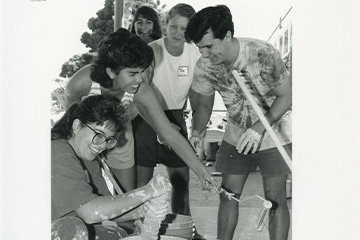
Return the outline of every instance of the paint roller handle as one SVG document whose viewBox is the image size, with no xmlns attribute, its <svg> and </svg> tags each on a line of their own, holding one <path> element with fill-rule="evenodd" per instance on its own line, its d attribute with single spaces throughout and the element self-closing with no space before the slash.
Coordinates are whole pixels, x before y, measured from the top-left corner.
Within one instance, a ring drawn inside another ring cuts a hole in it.
<svg viewBox="0 0 360 240">
<path fill-rule="evenodd" d="M 274 131 L 266 119 L 264 115 L 259 107 L 253 98 L 253 97 L 247 88 L 240 75 L 236 70 L 232 70 L 232 74 L 239 85 L 245 96 L 258 116 L 261 122 L 267 131 L 274 142 L 284 160 L 291 171 L 292 171 L 292 164 L 291 160 L 289 156 L 280 142 Z"/>
<path fill-rule="evenodd" d="M 123 194 L 123 192 L 113 176 L 110 169 L 107 164 L 105 160 L 106 160 L 106 156 L 102 153 L 100 153 L 97 157 L 99 160 L 107 177 L 108 177 L 112 184 L 115 190 L 118 194 Z"/>
</svg>

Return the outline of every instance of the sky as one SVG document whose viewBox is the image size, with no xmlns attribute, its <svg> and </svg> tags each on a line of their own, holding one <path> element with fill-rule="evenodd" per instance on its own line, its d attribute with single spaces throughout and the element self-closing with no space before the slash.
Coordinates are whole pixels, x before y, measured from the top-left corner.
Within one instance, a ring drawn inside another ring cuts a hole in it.
<svg viewBox="0 0 360 240">
<path fill-rule="evenodd" d="M 87 22 L 91 17 L 96 16 L 96 12 L 104 7 L 104 0 L 49 0 L 40 2 L 33 2 L 29 4 L 30 17 L 29 22 L 34 26 L 37 33 L 34 37 L 32 45 L 37 45 L 41 44 L 40 48 L 48 48 L 47 55 L 47 67 L 43 70 L 47 77 L 52 79 L 60 74 L 62 64 L 74 55 L 84 53 L 88 50 L 80 41 L 81 34 L 86 31 L 90 31 L 87 26 Z M 291 6 L 292 1 L 284 0 L 274 0 L 270 1 L 264 0 L 257 0 L 247 1 L 241 4 L 240 1 L 229 0 L 221 1 L 208 0 L 190 1 L 181 1 L 192 5 L 196 11 L 208 6 L 219 4 L 225 4 L 231 9 L 235 28 L 235 35 L 258 38 L 267 40 L 279 22 L 279 18 L 284 16 Z M 180 1 L 174 0 L 162 0 L 160 4 L 167 4 L 167 9 L 169 9 Z"/>
</svg>

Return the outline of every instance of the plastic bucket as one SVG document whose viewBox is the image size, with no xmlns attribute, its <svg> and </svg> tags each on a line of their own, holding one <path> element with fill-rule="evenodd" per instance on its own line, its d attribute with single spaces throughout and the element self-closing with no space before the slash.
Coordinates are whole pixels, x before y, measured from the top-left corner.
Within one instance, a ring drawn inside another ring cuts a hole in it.
<svg viewBox="0 0 360 240">
<path fill-rule="evenodd" d="M 179 237 L 187 239 L 192 239 L 194 230 L 194 219 L 190 216 L 178 214 L 167 214 L 166 218 L 162 222 L 160 227 L 159 232 L 160 235 L 171 236 Z"/>
<path fill-rule="evenodd" d="M 171 236 L 160 236 L 160 238 L 158 239 L 163 240 L 185 240 L 184 238 Z M 127 237 L 121 239 L 128 240 L 143 240 L 139 237 L 141 236 L 130 236 L 132 237 Z"/>
</svg>

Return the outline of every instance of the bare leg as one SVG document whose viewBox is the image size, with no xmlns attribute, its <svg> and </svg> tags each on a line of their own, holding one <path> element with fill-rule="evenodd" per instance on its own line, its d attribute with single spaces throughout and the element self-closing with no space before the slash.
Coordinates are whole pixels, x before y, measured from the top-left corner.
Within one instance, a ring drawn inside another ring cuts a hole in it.
<svg viewBox="0 0 360 240">
<path fill-rule="evenodd" d="M 239 206 L 238 207 L 238 202 L 233 200 L 229 200 L 224 194 L 220 194 L 220 203 L 218 213 L 218 218 L 217 239 L 225 240 L 229 240 L 233 239 L 233 235 L 237 225 L 239 214 L 238 210 Z M 248 175 L 230 175 L 222 174 L 222 186 L 227 192 L 235 193 L 235 197 L 239 199 L 246 181 Z"/>
<path fill-rule="evenodd" d="M 269 230 L 270 240 L 284 240 L 288 239 L 289 228 L 290 224 L 290 217 L 289 210 L 287 205 L 286 196 L 286 182 L 287 176 L 283 176 L 281 177 L 264 177 L 263 180 L 265 195 L 266 199 L 272 202 L 273 206 L 270 210 L 269 215 Z"/>
<path fill-rule="evenodd" d="M 127 192 L 136 188 L 136 167 L 134 166 L 131 167 L 126 169 L 119 169 L 111 168 L 111 170 L 114 176 L 118 182 L 120 186 L 124 192 Z"/>
<path fill-rule="evenodd" d="M 167 167 L 167 169 L 170 181 L 172 185 L 172 189 L 171 204 L 172 212 L 175 213 L 187 215 L 191 215 L 190 211 L 189 200 L 189 169 L 188 167 L 178 168 L 171 168 Z"/>
<path fill-rule="evenodd" d="M 138 166 L 136 166 L 137 172 L 137 187 L 141 187 L 146 185 L 150 180 L 153 176 L 154 172 L 154 168 Z"/>
</svg>

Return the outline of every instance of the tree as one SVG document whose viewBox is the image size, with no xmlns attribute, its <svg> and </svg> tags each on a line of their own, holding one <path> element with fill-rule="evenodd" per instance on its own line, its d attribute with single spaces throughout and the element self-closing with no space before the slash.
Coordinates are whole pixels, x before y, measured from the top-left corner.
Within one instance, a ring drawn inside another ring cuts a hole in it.
<svg viewBox="0 0 360 240">
<path fill-rule="evenodd" d="M 114 0 L 105 0 L 104 7 L 105 8 L 101 9 L 96 13 L 97 17 L 93 17 L 89 19 L 88 23 L 88 27 L 91 31 L 91 33 L 85 31 L 81 36 L 80 40 L 88 49 L 89 47 L 89 52 L 81 55 L 75 55 L 62 65 L 60 76 L 63 77 L 70 77 L 77 71 L 84 66 L 88 64 L 92 61 L 98 45 L 101 40 L 114 31 Z M 133 16 L 137 8 L 142 5 L 146 5 L 150 6 L 156 10 L 159 14 L 161 23 L 164 23 L 165 10 L 166 4 L 161 5 L 160 0 L 124 0 L 124 28 L 130 29 Z"/>
<path fill-rule="evenodd" d="M 85 32 L 83 33 L 80 40 L 88 48 L 90 48 L 89 52 L 96 52 L 98 43 L 109 34 L 114 31 L 114 18 L 113 20 L 114 12 L 114 0 L 105 0 L 104 8 L 100 10 L 96 13 L 97 17 L 93 17 L 89 19 L 88 23 L 88 27 L 93 33 Z"/>
<path fill-rule="evenodd" d="M 79 70 L 79 69 L 88 64 L 93 60 L 94 56 L 94 54 L 92 53 L 85 53 L 81 55 L 75 55 L 62 65 L 60 76 L 61 77 L 68 78 L 70 77 Z"/>
</svg>

